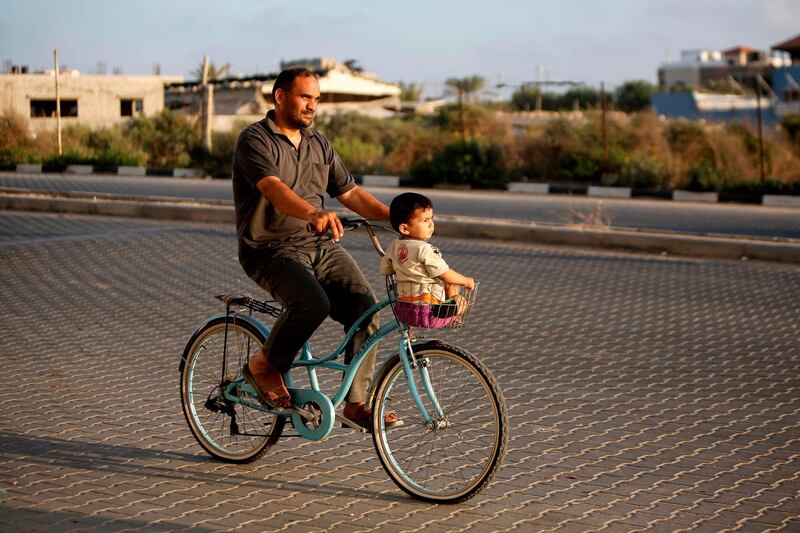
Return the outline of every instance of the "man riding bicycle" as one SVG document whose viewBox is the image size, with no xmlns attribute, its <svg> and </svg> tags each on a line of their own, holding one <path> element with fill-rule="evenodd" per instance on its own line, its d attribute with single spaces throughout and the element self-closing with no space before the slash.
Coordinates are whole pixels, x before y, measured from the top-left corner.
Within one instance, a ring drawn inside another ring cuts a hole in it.
<svg viewBox="0 0 800 533">
<path fill-rule="evenodd" d="M 345 231 L 338 216 L 323 205 L 326 193 L 366 219 L 389 220 L 389 208 L 357 185 L 329 141 L 310 126 L 320 98 L 318 77 L 306 68 L 296 67 L 282 71 L 274 83 L 272 92 L 275 108 L 263 119 L 247 127 L 237 139 L 233 165 L 233 187 L 238 239 L 239 261 L 247 275 L 268 292 L 283 306 L 284 312 L 275 323 L 263 348 L 243 369 L 244 378 L 256 389 L 261 402 L 282 411 L 291 408 L 291 399 L 283 380 L 299 350 L 328 315 L 347 330 L 359 316 L 376 302 L 374 293 L 352 257 L 339 243 Z M 375 363 L 375 350 L 371 350 L 360 368 L 346 397 L 343 417 L 370 430 L 372 415 L 365 402 Z M 377 314 L 368 326 L 356 334 L 347 349 L 347 364 L 367 337 L 379 328 Z M 384 420 L 387 428 L 400 423 L 395 413 L 388 413 Z"/>
</svg>

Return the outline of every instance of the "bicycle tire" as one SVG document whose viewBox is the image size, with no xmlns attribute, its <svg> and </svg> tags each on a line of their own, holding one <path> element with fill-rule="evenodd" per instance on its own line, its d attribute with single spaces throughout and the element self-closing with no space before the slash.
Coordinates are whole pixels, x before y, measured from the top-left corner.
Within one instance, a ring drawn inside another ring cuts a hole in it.
<svg viewBox="0 0 800 533">
<path fill-rule="evenodd" d="M 252 462 L 264 455 L 281 436 L 286 420 L 284 416 L 274 415 L 237 403 L 226 401 L 221 394 L 223 347 L 226 341 L 225 322 L 224 316 L 206 325 L 191 338 L 186 346 L 182 368 L 180 389 L 183 412 L 192 434 L 205 451 L 218 460 L 240 464 Z M 258 353 L 265 340 L 263 333 L 248 323 L 229 320 L 227 331 L 227 360 L 224 374 L 226 381 L 241 378 L 241 369 L 249 357 Z"/>
<path fill-rule="evenodd" d="M 432 429 L 424 423 L 422 416 L 408 389 L 399 354 L 389 359 L 376 380 L 372 397 L 373 415 L 373 442 L 382 465 L 392 480 L 404 491 L 417 499 L 438 503 L 460 503 L 475 496 L 491 482 L 500 467 L 508 445 L 508 416 L 504 399 L 495 379 L 479 359 L 461 348 L 438 341 L 430 341 L 413 347 L 417 362 L 426 361 L 431 383 L 445 416 L 439 419 L 443 427 Z M 394 410 L 404 425 L 387 429 L 383 425 L 384 415 Z M 436 411 L 418 383 L 419 389 L 429 413 L 434 416 Z"/>
</svg>

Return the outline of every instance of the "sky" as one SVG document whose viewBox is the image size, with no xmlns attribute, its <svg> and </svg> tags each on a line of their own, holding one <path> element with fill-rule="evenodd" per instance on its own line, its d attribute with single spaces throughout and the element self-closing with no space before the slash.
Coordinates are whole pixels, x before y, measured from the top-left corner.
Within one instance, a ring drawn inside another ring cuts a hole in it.
<svg viewBox="0 0 800 533">
<path fill-rule="evenodd" d="M 500 83 L 512 86 L 531 81 L 579 81 L 591 86 L 612 88 L 628 80 L 656 81 L 658 67 L 668 56 L 677 59 L 683 49 L 723 49 L 744 45 L 764 50 L 800 33 L 800 0 L 408 0 L 400 1 L 312 0 L 275 2 L 271 0 L 141 0 L 134 2 L 111 0 L 0 0 L 0 58 L 36 70 L 53 68 L 53 49 L 58 49 L 60 64 L 87 74 L 98 73 L 98 65 L 104 62 L 107 74 L 118 68 L 123 74 L 152 74 L 158 64 L 163 75 L 180 75 L 189 80 L 206 53 L 216 65 L 230 63 L 232 74 L 245 75 L 278 71 L 281 60 L 324 56 L 343 61 L 355 58 L 363 69 L 374 73 L 383 81 L 425 84 L 426 96 L 439 96 L 448 77 L 484 76 L 491 87 Z"/>
</svg>

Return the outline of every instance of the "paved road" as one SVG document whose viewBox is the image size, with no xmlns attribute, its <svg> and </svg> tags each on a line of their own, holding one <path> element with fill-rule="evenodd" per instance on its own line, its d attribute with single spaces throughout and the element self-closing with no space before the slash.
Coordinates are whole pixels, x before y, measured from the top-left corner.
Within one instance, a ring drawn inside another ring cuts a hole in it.
<svg viewBox="0 0 800 533">
<path fill-rule="evenodd" d="M 766 263 L 676 259 L 493 242 L 438 239 L 451 265 L 482 280 L 482 294 L 466 328 L 449 338 L 478 354 L 497 376 L 509 404 L 512 428 L 509 453 L 496 481 L 478 497 L 462 505 L 438 507 L 409 499 L 387 479 L 374 453 L 370 438 L 339 428 L 323 443 L 288 438 L 253 465 L 233 466 L 210 461 L 190 435 L 180 412 L 177 365 L 182 346 L 201 319 L 220 308 L 210 296 L 226 291 L 254 291 L 235 260 L 234 232 L 227 226 L 104 217 L 0 212 L 0 515 L 0 531 L 145 531 L 238 529 L 244 531 L 556 531 L 799 530 L 800 521 L 800 268 Z M 380 287 L 376 259 L 363 236 L 350 233 L 345 242 L 376 287 Z M 315 345 L 320 350 L 333 344 L 339 328 L 327 323 Z"/>
<path fill-rule="evenodd" d="M 479 216 L 561 224 L 598 224 L 620 227 L 686 232 L 800 239 L 800 209 L 784 208 L 735 204 L 705 204 L 652 200 L 621 200 L 578 197 L 525 195 L 484 191 L 463 192 L 427 190 L 422 192 L 432 197 L 438 214 Z M 23 188 L 38 190 L 100 192 L 131 195 L 150 195 L 188 198 L 232 200 L 232 193 L 229 181 L 170 178 L 149 178 L 110 176 L 77 176 L 54 174 L 42 175 L 7 172 L 0 174 L 0 187 Z M 370 188 L 381 200 L 388 202 L 397 193 L 397 189 Z"/>
</svg>

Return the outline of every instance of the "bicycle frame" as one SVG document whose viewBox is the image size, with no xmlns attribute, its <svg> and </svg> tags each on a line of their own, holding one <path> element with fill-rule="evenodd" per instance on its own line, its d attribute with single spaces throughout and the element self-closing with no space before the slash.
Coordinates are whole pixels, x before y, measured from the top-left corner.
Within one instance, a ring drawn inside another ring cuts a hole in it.
<svg viewBox="0 0 800 533">
<path fill-rule="evenodd" d="M 306 367 L 311 389 L 297 389 L 290 371 L 284 375 L 285 384 L 293 396 L 317 403 L 321 411 L 332 418 L 333 409 L 341 404 L 368 352 L 386 337 L 399 330 L 398 351 L 403 367 L 409 390 L 425 424 L 435 427 L 441 424 L 444 414 L 439 404 L 429 378 L 425 362 L 418 362 L 414 356 L 409 329 L 394 319 L 380 326 L 378 330 L 365 340 L 349 364 L 335 362 L 343 353 L 357 331 L 371 320 L 374 315 L 392 303 L 392 299 L 387 297 L 375 304 L 364 312 L 349 329 L 337 347 L 323 358 L 313 358 L 310 340 L 303 345 L 300 355 L 292 364 L 292 369 Z M 343 379 L 337 391 L 332 398 L 320 391 L 316 368 L 327 368 L 343 372 Z M 251 408 L 273 413 L 282 414 L 264 405 L 243 399 L 235 392 L 237 387 L 255 398 L 255 393 L 245 381 L 239 380 L 228 385 L 225 396 L 230 401 L 247 404 Z M 228 310 L 210 317 L 207 323 L 225 317 L 227 321 L 240 321 L 249 323 L 263 333 L 265 337 L 271 332 L 266 325 L 250 314 Z M 316 431 L 303 431 L 304 423 L 301 414 L 293 413 L 292 418 L 301 435 L 311 440 L 318 440 L 328 435 L 333 426 L 332 420 Z M 436 412 L 432 416 L 425 404 L 413 376 L 416 368 L 424 392 Z"/>
</svg>

